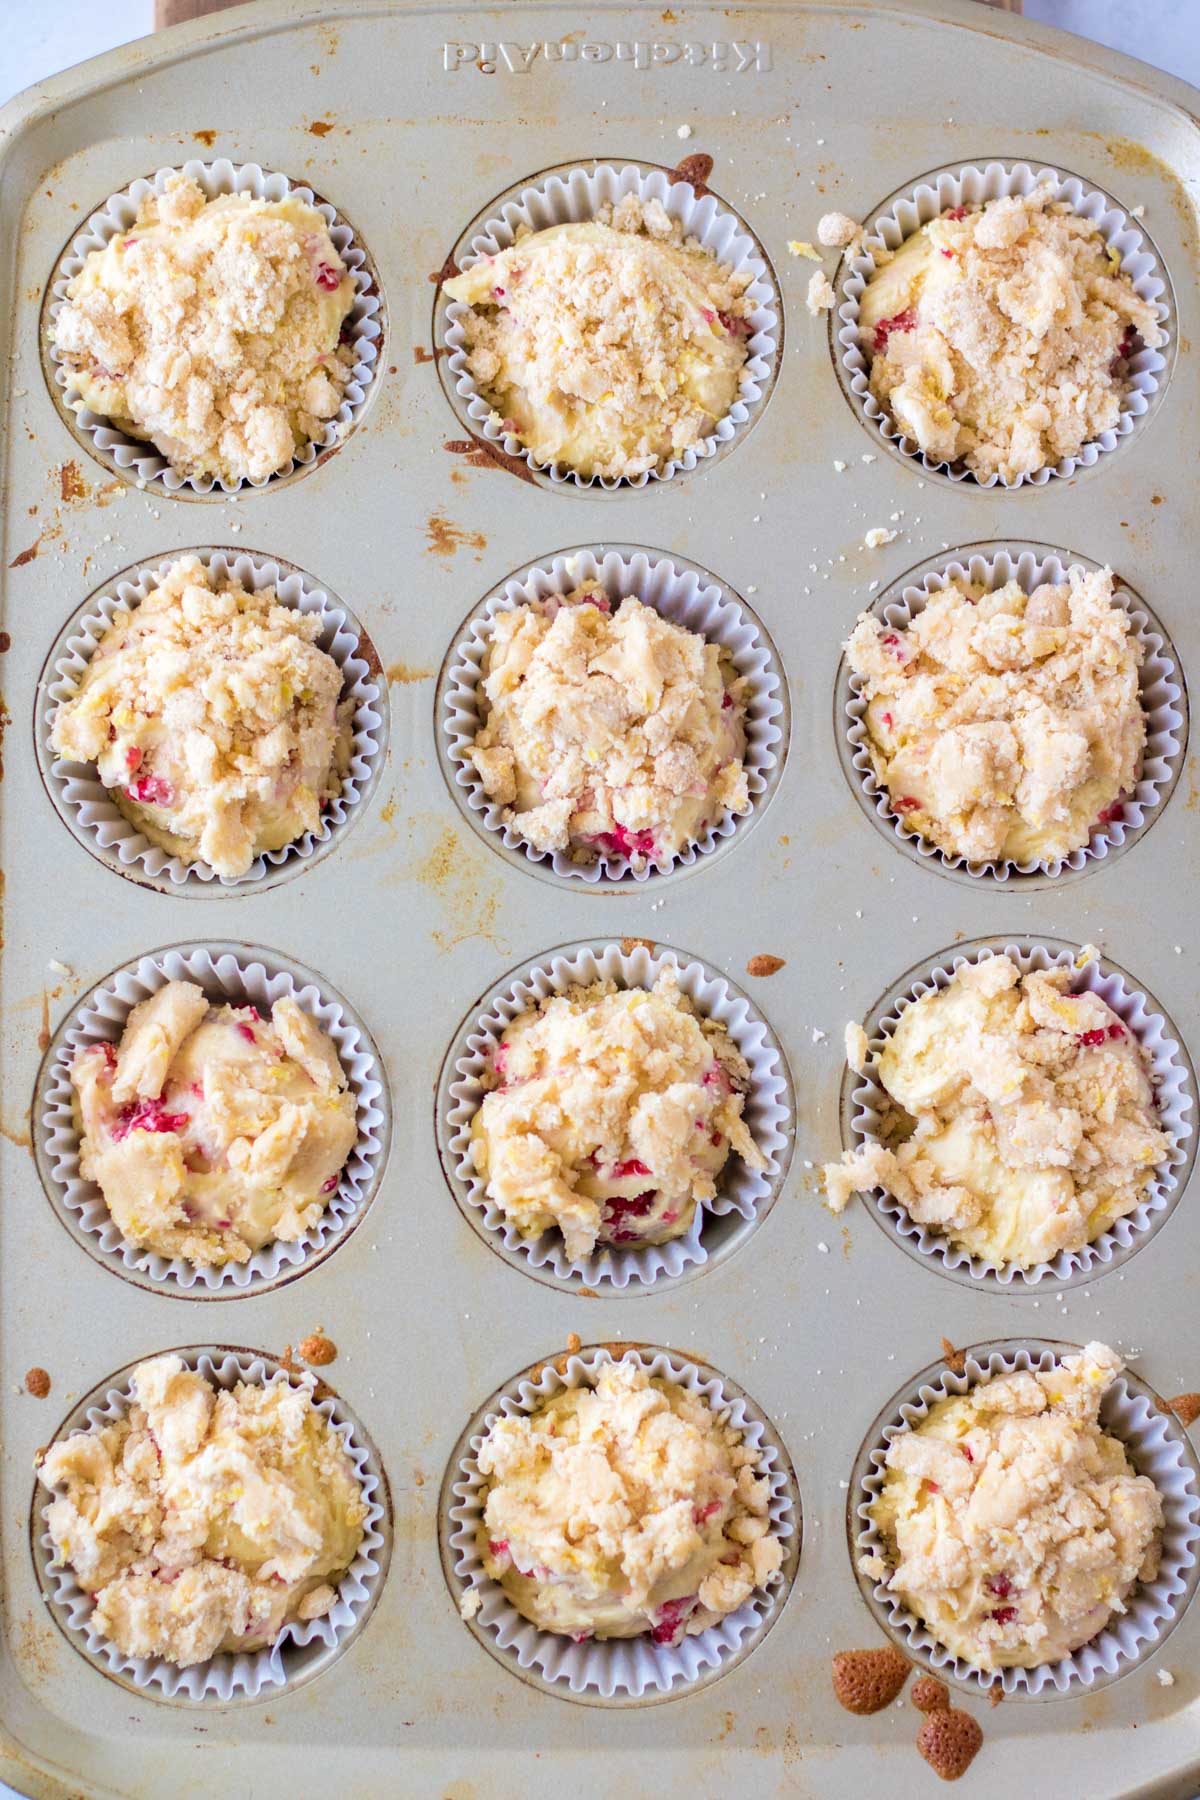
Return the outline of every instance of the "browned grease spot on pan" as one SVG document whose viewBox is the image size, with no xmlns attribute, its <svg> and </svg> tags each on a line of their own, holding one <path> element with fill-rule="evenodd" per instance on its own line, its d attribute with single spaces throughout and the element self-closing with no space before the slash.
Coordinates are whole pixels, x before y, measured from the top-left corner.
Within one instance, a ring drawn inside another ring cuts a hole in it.
<svg viewBox="0 0 1200 1800">
<path fill-rule="evenodd" d="M 443 825 L 431 849 L 412 866 L 415 878 L 432 891 L 438 900 L 443 924 L 430 934 L 441 951 L 449 951 L 461 943 L 474 938 L 482 938 L 501 948 L 496 932 L 502 890 L 499 881 L 489 877 L 480 857 L 473 855 L 451 826 Z"/>
<path fill-rule="evenodd" d="M 446 441 L 443 446 L 446 451 L 463 457 L 469 466 L 479 468 L 498 467 L 504 469 L 531 484 L 536 485 L 531 469 L 521 458 L 511 455 L 500 446 L 483 439 L 472 436 L 464 439 L 454 439 Z"/>
<path fill-rule="evenodd" d="M 428 277 L 429 281 L 439 286 L 446 281 L 459 275 L 462 272 L 451 254 L 446 259 L 440 269 L 430 273 Z"/>
<path fill-rule="evenodd" d="M 639 946 L 646 948 L 652 956 L 656 949 L 655 941 L 644 937 L 627 936 L 621 939 L 621 952 L 628 957 Z"/>
<path fill-rule="evenodd" d="M 63 502 L 69 504 L 87 499 L 90 490 L 76 462 L 68 460 L 59 467 L 59 477 L 61 498 Z"/>
<path fill-rule="evenodd" d="M 443 514 L 435 512 L 430 515 L 426 525 L 427 550 L 432 554 L 448 561 L 461 547 L 482 551 L 487 547 L 486 537 L 480 532 L 457 524 Z"/>
<path fill-rule="evenodd" d="M 211 149 L 218 135 L 217 129 L 206 128 L 192 131 L 192 137 Z"/>
<path fill-rule="evenodd" d="M 35 542 L 25 550 L 21 552 L 10 562 L 9 567 L 13 569 L 22 567 L 36 559 L 42 542 L 42 537 L 40 536 Z"/>
<path fill-rule="evenodd" d="M 415 668 L 402 662 L 396 662 L 386 668 L 386 676 L 389 683 L 408 685 L 432 678 L 435 672 L 431 669 Z"/>
<path fill-rule="evenodd" d="M 31 1138 L 27 1128 L 14 1128 L 0 1123 L 0 1134 L 16 1147 L 22 1149 L 31 1149 Z"/>
<path fill-rule="evenodd" d="M 6 653 L 11 647 L 12 639 L 8 631 L 0 631 L 0 654 Z"/>
<path fill-rule="evenodd" d="M 412 348 L 414 362 L 418 365 L 432 363 L 436 364 L 439 358 L 445 354 L 444 348 L 436 345 L 432 351 L 428 351 L 421 345 L 414 344 Z"/>
<path fill-rule="evenodd" d="M 714 160 L 711 155 L 701 152 L 696 152 L 685 156 L 670 174 L 670 180 L 691 185 L 697 197 L 701 197 L 708 192 L 707 181 L 713 170 Z"/>
<path fill-rule="evenodd" d="M 43 1052 L 48 1048 L 50 1040 L 49 1009 L 49 995 L 44 989 L 41 998 L 41 1015 L 42 1021 L 37 1040 L 39 1050 Z"/>
<path fill-rule="evenodd" d="M 335 129 L 335 123 L 325 120 L 315 120 L 307 126 L 309 133 L 322 139 Z"/>
</svg>

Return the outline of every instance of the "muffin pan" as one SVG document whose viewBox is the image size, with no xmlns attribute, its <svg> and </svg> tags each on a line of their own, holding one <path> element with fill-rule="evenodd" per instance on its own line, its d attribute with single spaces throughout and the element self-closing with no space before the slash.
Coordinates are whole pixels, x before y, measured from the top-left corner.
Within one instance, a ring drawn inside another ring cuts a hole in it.
<svg viewBox="0 0 1200 1800">
<path fill-rule="evenodd" d="M 5 1380 L 0 1384 L 0 1776 L 36 1796 L 205 1791 L 605 1796 L 622 1770 L 636 1793 L 928 1794 L 909 1703 L 871 1719 L 842 1713 L 829 1687 L 832 1652 L 886 1642 L 854 1567 L 856 1460 L 924 1381 L 940 1347 L 1112 1342 L 1151 1396 L 1200 1389 L 1194 1289 L 1200 1215 L 1187 1138 L 1169 1202 L 1131 1246 L 1065 1284 L 948 1279 L 856 1202 L 837 1220 L 820 1205 L 817 1168 L 842 1148 L 842 1026 L 974 944 L 1095 945 L 1168 1026 L 1191 1095 L 1200 1024 L 1194 969 L 1200 814 L 1183 740 L 1146 825 L 1076 869 L 983 880 L 916 853 L 865 811 L 838 686 L 841 646 L 858 612 L 983 547 L 1110 564 L 1169 649 L 1180 713 L 1200 654 L 1189 432 L 1200 411 L 1193 186 L 1200 181 L 1200 102 L 1171 78 L 965 0 L 787 0 L 737 10 L 621 7 L 591 17 L 523 0 L 498 15 L 388 1 L 371 8 L 263 0 L 64 75 L 5 109 L 0 192 L 12 257 L 4 278 L 3 693 L 8 715 L 0 828 L 5 894 L 0 1280 Z M 394 1519 L 391 1562 L 358 1635 L 290 1664 L 270 1696 L 165 1694 L 98 1663 L 42 1596 L 32 1459 L 66 1414 L 122 1388 L 131 1362 L 182 1343 L 276 1362 L 320 1326 L 338 1353 L 320 1372 L 374 1448 Z M 545 1677 L 459 1616 L 451 1540 L 462 1435 L 530 1370 L 555 1364 L 574 1335 L 588 1348 L 639 1343 L 753 1398 L 804 1498 L 803 1544 L 790 1588 L 770 1601 L 771 1628 L 638 1704 Z M 372 1201 L 337 1247 L 211 1305 L 122 1266 L 43 1194 L 32 1153 L 45 1129 L 35 1094 L 42 1055 L 103 981 L 168 943 L 292 972 L 359 1014 L 392 1095 L 391 1141 Z M 536 1279 L 457 1203 L 442 1172 L 438 1075 L 492 995 L 562 945 L 650 958 L 675 945 L 768 1023 L 789 1091 L 777 1191 L 684 1278 L 632 1284 Z M 66 831 L 38 774 L 47 692 L 62 622 L 195 542 L 307 573 L 371 645 L 383 751 L 348 820 L 315 849 L 248 883 L 155 880 Z M 993 162 L 1070 172 L 1137 228 L 1164 288 L 1170 338 L 1145 411 L 1088 469 L 1009 490 L 948 479 L 892 446 L 842 387 L 839 313 L 810 319 L 803 298 L 814 264 L 787 251 L 832 207 L 869 221 L 934 174 Z M 673 874 L 589 883 L 534 862 L 452 794 L 438 673 L 484 599 L 569 551 L 655 556 L 714 580 L 760 624 L 778 682 L 778 759 L 749 818 Z M 107 196 L 192 159 L 285 172 L 351 222 L 387 307 L 383 347 L 352 428 L 292 477 L 204 499 L 139 472 L 62 412 L 42 370 L 42 326 L 59 259 Z M 714 158 L 710 187 L 760 250 L 778 296 L 774 359 L 744 426 L 678 478 L 606 490 L 554 479 L 493 438 L 456 389 L 438 280 L 447 258 L 528 186 L 599 165 L 667 173 L 692 152 Z M 1091 1684 L 1047 1685 L 1052 1704 L 968 1705 L 986 1734 L 967 1781 L 972 1795 L 1177 1800 L 1199 1788 L 1200 1609 L 1181 1594 L 1173 1631 Z M 51 1379 L 47 1400 L 23 1385 L 35 1367 Z"/>
</svg>

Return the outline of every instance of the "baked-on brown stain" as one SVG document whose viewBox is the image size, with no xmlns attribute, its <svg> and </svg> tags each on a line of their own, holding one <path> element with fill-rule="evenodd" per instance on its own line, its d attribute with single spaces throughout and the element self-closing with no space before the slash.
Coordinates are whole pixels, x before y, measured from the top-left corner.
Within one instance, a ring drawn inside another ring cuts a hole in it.
<svg viewBox="0 0 1200 1800">
<path fill-rule="evenodd" d="M 713 170 L 714 160 L 712 156 L 706 153 L 695 152 L 684 157 L 670 174 L 670 179 L 674 182 L 681 182 L 691 185 L 697 197 L 701 197 L 708 192 L 707 181 Z"/>
<path fill-rule="evenodd" d="M 33 561 L 38 555 L 41 543 L 41 536 L 25 550 L 19 553 L 9 564 L 10 569 L 20 568 Z"/>
<path fill-rule="evenodd" d="M 427 351 L 422 345 L 412 345 L 414 361 L 417 365 L 436 363 L 445 352 L 443 348 L 436 345 L 432 351 Z"/>
<path fill-rule="evenodd" d="M 840 1651 L 833 1656 L 831 1674 L 835 1697 L 846 1710 L 858 1715 L 869 1715 L 881 1710 L 897 1698 L 911 1671 L 911 1664 L 896 1648 L 889 1647 Z"/>
<path fill-rule="evenodd" d="M 461 547 L 481 551 L 487 547 L 487 541 L 483 533 L 458 525 L 441 513 L 432 513 L 426 524 L 427 547 L 430 553 L 449 560 Z"/>
<path fill-rule="evenodd" d="M 506 470 L 532 485 L 536 485 L 532 470 L 521 458 L 511 455 L 500 446 L 473 436 L 465 439 L 454 439 L 446 441 L 443 446 L 446 451 L 463 457 L 469 466 L 479 468 L 498 467 Z"/>
<path fill-rule="evenodd" d="M 1200 1392 L 1187 1392 L 1168 1399 L 1167 1405 L 1185 1427 L 1190 1426 L 1200 1415 Z"/>
<path fill-rule="evenodd" d="M 433 678 L 434 671 L 430 669 L 415 668 L 402 662 L 396 662 L 386 668 L 387 682 L 407 685 Z"/>
<path fill-rule="evenodd" d="M 459 275 L 462 272 L 451 254 L 446 260 L 440 269 L 429 274 L 428 278 L 430 282 L 440 286 L 446 281 Z"/>
<path fill-rule="evenodd" d="M 1164 503 L 1162 495 L 1154 494 L 1151 498 L 1151 505 L 1158 506 Z"/>
<path fill-rule="evenodd" d="M 621 939 L 620 947 L 623 954 L 627 956 L 632 954 L 635 949 L 640 946 L 645 948 L 653 956 L 656 946 L 654 940 L 642 937 L 627 936 Z"/>
<path fill-rule="evenodd" d="M 310 134 L 322 139 L 335 129 L 334 123 L 326 120 L 315 120 L 307 128 Z"/>
<path fill-rule="evenodd" d="M 50 1031 L 49 1016 L 48 994 L 44 989 L 41 998 L 41 1007 L 42 1021 L 37 1040 L 39 1050 L 43 1052 L 48 1048 L 51 1035 Z"/>
<path fill-rule="evenodd" d="M 0 631 L 0 654 L 6 653 L 11 647 L 12 640 L 8 631 Z"/>
<path fill-rule="evenodd" d="M 59 471 L 61 499 L 65 504 L 87 499 L 90 490 L 77 464 L 71 459 L 62 464 Z"/>
<path fill-rule="evenodd" d="M 33 1366 L 26 1373 L 24 1380 L 25 1387 L 28 1393 L 37 1398 L 45 1398 L 51 1390 L 51 1379 L 47 1371 L 39 1366 Z"/>
<path fill-rule="evenodd" d="M 944 1360 L 948 1368 L 957 1375 L 965 1374 L 965 1352 L 955 1348 L 951 1340 L 943 1336 L 941 1340 L 941 1347 Z"/>
</svg>

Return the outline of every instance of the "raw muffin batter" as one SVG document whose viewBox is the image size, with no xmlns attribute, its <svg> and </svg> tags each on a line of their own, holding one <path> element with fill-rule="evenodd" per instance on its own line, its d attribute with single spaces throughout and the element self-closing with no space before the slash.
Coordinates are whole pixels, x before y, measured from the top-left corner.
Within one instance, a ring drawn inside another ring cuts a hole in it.
<svg viewBox="0 0 1200 1800">
<path fill-rule="evenodd" d="M 1126 611 L 1114 598 L 1111 569 L 1091 573 L 1076 564 L 1063 584 L 1042 584 L 1028 597 L 1015 579 L 992 594 L 959 580 L 934 596 L 904 631 L 868 613 L 861 615 L 845 650 L 867 701 L 865 720 L 876 775 L 904 823 L 948 853 L 976 862 L 1001 859 L 1019 862 L 1063 858 L 1106 825 L 1137 780 L 1147 731 L 1137 680 L 1142 653 Z"/>
<path fill-rule="evenodd" d="M 716 646 L 631 597 L 622 600 L 614 617 L 603 589 L 588 587 L 497 613 L 484 668 L 485 723 L 475 737 L 472 758 L 486 791 L 529 844 L 540 850 L 574 849 L 580 860 L 626 856 L 637 865 L 669 858 L 727 811 L 744 814 L 751 806 L 743 764 L 745 687 Z"/>
<path fill-rule="evenodd" d="M 518 1016 L 503 1034 L 492 1060 L 492 1087 L 472 1122 L 472 1158 L 491 1198 L 523 1235 L 533 1237 L 557 1227 L 572 1261 L 589 1255 L 597 1244 L 658 1244 L 688 1232 L 697 1205 L 712 1199 L 731 1148 L 756 1170 L 767 1164 L 741 1117 L 751 1072 L 722 1025 L 697 1015 L 668 967 L 649 990 L 601 982 L 552 996 Z"/>
<path fill-rule="evenodd" d="M 210 1006 L 203 989 L 187 981 L 172 981 L 132 1009 L 117 1049 L 105 1042 L 77 1050 L 71 1070 L 81 1142 L 80 1165 L 83 1178 L 97 1183 L 114 1221 L 128 1241 L 158 1253 L 200 1264 L 243 1262 L 270 1240 L 297 1241 L 321 1217 L 357 1137 L 355 1104 L 333 1044 L 294 999 L 276 1000 L 268 1021 L 251 1006 Z"/>
<path fill-rule="evenodd" d="M 173 1354 L 137 1365 L 129 1413 L 115 1423 L 74 1432 L 46 1450 L 38 1469 L 39 1480 L 56 1495 L 46 1511 L 58 1565 L 69 1565 L 95 1603 L 88 1623 L 129 1657 L 161 1657 L 182 1667 L 204 1661 L 221 1652 L 253 1651 L 273 1642 L 287 1621 L 319 1619 L 335 1604 L 334 1587 L 356 1556 L 367 1509 L 352 1465 L 331 1426 L 313 1405 L 310 1385 L 238 1383 L 231 1391 L 216 1389 Z"/>
<path fill-rule="evenodd" d="M 353 350 L 338 340 L 354 299 L 354 286 L 318 210 L 292 193 L 277 202 L 234 193 L 209 200 L 191 177 L 175 173 L 162 193 L 143 200 L 134 227 L 88 255 L 67 288 L 67 299 L 51 326 L 51 337 L 87 409 L 111 419 L 121 430 L 152 442 L 180 474 L 261 481 L 280 469 L 337 414 L 354 360 Z"/>
<path fill-rule="evenodd" d="M 709 436 L 736 399 L 752 327 L 745 292 L 754 277 L 718 263 L 657 201 L 626 195 L 615 206 L 604 204 L 593 220 L 559 225 L 521 237 L 502 254 L 487 256 L 445 284 L 446 295 L 472 309 L 463 321 L 469 369 L 498 422 L 521 439 L 541 465 L 564 464 L 583 475 L 626 479 L 659 468 Z"/>
<path fill-rule="evenodd" d="M 1027 197 L 1001 197 L 979 206 L 957 207 L 921 227 L 894 252 L 875 251 L 876 270 L 863 293 L 860 310 L 861 345 L 870 363 L 870 390 L 922 452 L 939 462 L 963 462 L 981 478 L 998 473 L 1006 483 L 1078 453 L 1081 447 L 1117 425 L 1129 384 L 1129 360 L 1141 350 L 1164 342 L 1154 307 L 1139 298 L 1094 224 L 1055 199 L 1046 183 Z"/>
<path fill-rule="evenodd" d="M 893 1438 L 886 1457 L 888 1475 L 870 1512 L 887 1548 L 887 1559 L 867 1559 L 869 1567 L 952 1653 L 982 1670 L 1053 1663 L 1087 1643 L 1119 1613 L 1136 1581 L 1153 1579 L 1159 1565 L 1162 1500 L 1152 1480 L 1135 1473 L 1122 1443 L 1102 1429 L 1097 1416 L 1105 1390 L 1123 1366 L 1120 1356 L 1102 1344 L 1092 1343 L 1048 1372 L 1004 1374 L 933 1406 L 925 1420 Z"/>
<path fill-rule="evenodd" d="M 782 1567 L 782 1545 L 770 1532 L 768 1479 L 756 1473 L 754 1452 L 702 1399 L 627 1359 L 601 1367 L 594 1385 L 569 1388 L 530 1414 L 500 1417 L 491 1424 L 478 1452 L 478 1466 L 489 1482 L 479 1544 L 485 1568 L 520 1613 L 541 1629 L 583 1638 L 626 1638 L 649 1632 L 656 1643 L 671 1646 L 738 1609 Z"/>
<path fill-rule="evenodd" d="M 165 579 L 131 610 L 119 609 L 88 663 L 75 693 L 58 707 L 50 738 L 58 756 L 95 765 L 115 804 L 149 840 L 186 862 L 203 861 L 227 879 L 244 875 L 258 854 L 283 847 L 318 827 L 322 808 L 339 792 L 350 760 L 353 701 L 341 701 L 342 675 L 335 662 L 315 642 L 322 626 L 316 618 L 277 601 L 274 587 L 250 593 L 233 576 L 217 576 L 193 555 L 174 562 Z"/>
<path fill-rule="evenodd" d="M 1172 1145 L 1160 1124 L 1144 1050 L 1105 1002 L 1093 992 L 1069 993 L 1071 971 L 1059 968 L 1021 975 L 1010 957 L 999 955 L 961 966 L 946 988 L 932 990 L 906 1006 L 878 1061 L 878 1078 L 894 1102 L 916 1121 L 913 1133 L 893 1149 L 876 1142 L 861 1146 L 824 1170 L 829 1205 L 840 1213 L 853 1192 L 883 1187 L 917 1220 L 982 1259 L 1025 1267 L 1082 1248 L 1140 1204 Z"/>
</svg>

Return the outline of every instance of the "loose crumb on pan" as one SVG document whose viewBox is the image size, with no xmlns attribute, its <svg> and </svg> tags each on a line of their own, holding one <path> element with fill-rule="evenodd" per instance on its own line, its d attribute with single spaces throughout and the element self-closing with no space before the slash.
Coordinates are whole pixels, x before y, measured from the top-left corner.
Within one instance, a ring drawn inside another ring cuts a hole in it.
<svg viewBox="0 0 1200 1800">
<path fill-rule="evenodd" d="M 848 246 L 858 237 L 862 235 L 862 228 L 856 221 L 840 211 L 831 211 L 820 218 L 817 230 L 818 241 L 824 246 L 840 248 Z"/>
<path fill-rule="evenodd" d="M 759 953 L 749 959 L 746 966 L 747 973 L 753 977 L 762 978 L 770 977 L 786 966 L 785 959 L 769 953 Z"/>
<path fill-rule="evenodd" d="M 817 270 L 811 275 L 806 292 L 806 308 L 814 318 L 822 312 L 832 309 L 835 301 L 835 291 L 823 270 Z"/>
<path fill-rule="evenodd" d="M 45 1398 L 51 1390 L 51 1377 L 45 1369 L 39 1366 L 33 1366 L 26 1373 L 24 1380 L 24 1385 L 27 1392 L 35 1398 Z"/>
<path fill-rule="evenodd" d="M 326 1336 L 319 1327 L 316 1332 L 304 1338 L 297 1346 L 297 1352 L 304 1361 L 314 1366 L 326 1366 L 336 1359 L 338 1352 L 337 1345 Z"/>
<path fill-rule="evenodd" d="M 859 1075 L 864 1074 L 870 1062 L 870 1050 L 867 1035 L 861 1024 L 856 1021 L 848 1021 L 844 1029 L 844 1044 L 846 1061 L 852 1072 Z"/>
<path fill-rule="evenodd" d="M 965 1373 L 966 1361 L 966 1354 L 964 1350 L 957 1349 L 950 1339 L 944 1336 L 941 1339 L 941 1352 L 946 1366 L 954 1373 L 958 1375 Z"/>
</svg>

